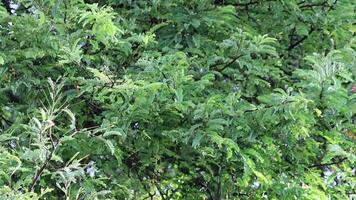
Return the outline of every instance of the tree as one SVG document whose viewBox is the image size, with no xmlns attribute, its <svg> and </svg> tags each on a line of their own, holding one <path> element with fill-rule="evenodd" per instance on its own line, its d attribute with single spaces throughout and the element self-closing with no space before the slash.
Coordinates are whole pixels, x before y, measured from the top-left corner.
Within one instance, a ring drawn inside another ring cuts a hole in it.
<svg viewBox="0 0 356 200">
<path fill-rule="evenodd" d="M 180 0 L 163 1 L 157 0 L 84 1 L 80 0 L 19 0 L 5 3 L 0 9 L 0 171 L 1 199 L 242 199 L 348 199 L 355 193 L 355 77 L 355 6 L 352 0 L 311 1 L 289 0 L 242 0 Z"/>
</svg>

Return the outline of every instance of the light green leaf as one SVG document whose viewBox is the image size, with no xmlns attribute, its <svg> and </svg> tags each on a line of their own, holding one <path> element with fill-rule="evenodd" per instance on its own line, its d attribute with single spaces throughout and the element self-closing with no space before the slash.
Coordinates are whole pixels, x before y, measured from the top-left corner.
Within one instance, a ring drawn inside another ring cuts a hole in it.
<svg viewBox="0 0 356 200">
<path fill-rule="evenodd" d="M 5 62 L 3 57 L 1 55 L 0 57 L 0 65 L 4 65 Z"/>
<path fill-rule="evenodd" d="M 103 137 L 114 136 L 112 135 L 117 136 L 122 136 L 123 134 L 122 133 L 122 129 L 121 131 L 115 130 L 111 130 L 106 132 L 103 134 Z"/>
</svg>

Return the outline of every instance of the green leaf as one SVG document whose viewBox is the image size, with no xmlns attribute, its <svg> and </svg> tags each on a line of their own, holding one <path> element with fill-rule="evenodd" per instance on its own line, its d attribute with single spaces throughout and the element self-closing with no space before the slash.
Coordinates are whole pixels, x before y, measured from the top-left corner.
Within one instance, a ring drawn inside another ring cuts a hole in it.
<svg viewBox="0 0 356 200">
<path fill-rule="evenodd" d="M 266 177 L 261 173 L 255 170 L 253 170 L 254 175 L 255 174 L 259 181 L 265 184 L 268 184 L 268 181 Z"/>
<path fill-rule="evenodd" d="M 304 24 L 299 23 L 299 24 L 296 25 L 296 31 L 298 35 L 308 35 L 309 33 L 308 27 Z"/>
<path fill-rule="evenodd" d="M 123 136 L 122 131 L 123 130 L 109 130 L 111 131 L 106 131 L 103 135 L 103 137 L 116 136 Z"/>
<path fill-rule="evenodd" d="M 0 142 L 3 142 L 11 140 L 17 140 L 20 138 L 10 135 L 12 134 L 0 134 Z"/>
<path fill-rule="evenodd" d="M 95 77 L 99 79 L 101 81 L 105 83 L 107 83 L 111 82 L 110 78 L 105 74 L 96 69 L 88 67 L 87 69 L 92 73 L 93 73 Z"/>
<path fill-rule="evenodd" d="M 111 155 L 114 155 L 115 151 L 115 148 L 113 144 L 110 140 L 105 140 L 105 142 L 111 152 Z"/>
<path fill-rule="evenodd" d="M 3 57 L 1 55 L 0 57 L 0 65 L 4 65 L 5 62 Z"/>
</svg>

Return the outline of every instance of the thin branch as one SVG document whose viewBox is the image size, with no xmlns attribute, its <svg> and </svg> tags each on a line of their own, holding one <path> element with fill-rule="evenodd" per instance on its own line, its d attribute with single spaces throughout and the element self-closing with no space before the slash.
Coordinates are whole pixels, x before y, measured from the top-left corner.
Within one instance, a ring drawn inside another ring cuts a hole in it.
<svg viewBox="0 0 356 200">
<path fill-rule="evenodd" d="M 311 4 L 297 4 L 301 6 L 298 7 L 301 9 L 305 8 L 309 8 L 321 6 L 327 6 L 327 4 L 328 6 L 327 1 L 325 1 L 323 2 Z"/>
<path fill-rule="evenodd" d="M 64 16 L 63 21 L 65 25 L 67 22 L 67 11 L 68 9 L 67 0 L 64 0 Z"/>
<path fill-rule="evenodd" d="M 257 4 L 261 2 L 260 0 L 254 0 L 256 1 L 252 1 L 245 3 L 238 3 L 232 4 L 233 6 L 240 7 L 247 7 L 251 5 Z"/>
<path fill-rule="evenodd" d="M 223 68 L 216 70 L 220 72 L 223 71 L 232 64 L 244 55 L 240 55 L 234 58 L 228 63 L 222 67 Z"/>
<path fill-rule="evenodd" d="M 178 188 L 174 189 L 173 190 L 172 188 L 171 193 L 168 197 L 167 199 L 172 199 L 173 195 L 178 191 Z"/>
<path fill-rule="evenodd" d="M 0 117 L 8 126 L 12 126 L 11 125 L 13 122 L 5 118 L 4 116 L 0 115 Z"/>
<path fill-rule="evenodd" d="M 252 1 L 245 3 L 238 3 L 228 4 L 236 7 L 244 7 L 247 11 L 249 7 L 249 6 L 259 4 L 259 3 L 272 2 L 277 1 L 275 0 L 263 0 L 265 1 L 258 0 L 254 0 L 256 1 Z"/>
<path fill-rule="evenodd" d="M 313 33 L 315 30 L 316 29 L 312 27 L 308 33 L 308 35 L 303 36 L 303 37 L 294 43 L 290 45 L 287 49 L 289 51 L 290 51 L 301 44 L 301 43 L 309 37 L 311 33 Z"/>
<path fill-rule="evenodd" d="M 58 146 L 58 142 L 59 143 L 58 141 L 55 146 L 50 153 L 46 158 L 46 159 L 43 164 L 41 168 L 38 170 L 33 178 L 33 180 L 30 186 L 30 191 L 33 191 L 35 186 L 37 183 L 44 170 L 47 166 L 49 162 L 52 158 L 54 153 Z"/>
<path fill-rule="evenodd" d="M 222 199 L 222 170 L 220 164 L 219 166 L 218 177 L 217 186 L 216 199 Z"/>
<path fill-rule="evenodd" d="M 34 191 L 33 190 L 38 181 L 44 170 L 47 166 L 52 158 L 54 153 L 59 145 L 59 139 L 55 144 L 52 135 L 52 130 L 53 129 L 49 128 L 48 133 L 51 143 L 52 146 L 52 150 L 51 150 L 49 155 L 47 157 L 46 155 L 46 160 L 44 162 L 42 166 L 36 173 L 30 186 L 30 191 Z"/>
<path fill-rule="evenodd" d="M 153 199 L 153 198 L 155 194 L 153 193 L 152 195 L 149 190 L 150 189 L 148 189 L 146 184 L 144 184 L 144 181 L 140 175 L 139 175 L 137 170 L 134 170 L 134 172 L 138 178 L 140 182 L 143 186 L 144 190 L 147 192 L 148 196 L 147 198 Z"/>
<path fill-rule="evenodd" d="M 224 70 L 236 61 L 244 55 L 239 55 L 235 57 L 231 59 L 232 60 L 226 63 L 216 63 L 210 66 L 209 67 L 209 68 L 219 72 L 225 71 Z M 221 68 L 219 69 L 216 67 L 220 65 L 225 65 Z"/>
<path fill-rule="evenodd" d="M 322 81 L 321 86 L 321 90 L 319 94 L 319 100 L 322 101 L 323 100 L 324 90 L 325 87 L 324 84 L 325 81 Z"/>
<path fill-rule="evenodd" d="M 161 189 L 159 185 L 156 180 L 153 180 L 154 183 L 159 193 L 163 200 L 166 200 L 165 194 Z"/>
<path fill-rule="evenodd" d="M 313 168 L 318 167 L 318 168 L 332 165 L 336 165 L 341 163 L 345 161 L 346 159 L 347 161 L 347 158 L 344 158 L 340 159 L 340 160 L 328 163 L 323 163 L 325 164 L 320 163 L 309 166 L 309 168 Z"/>
</svg>

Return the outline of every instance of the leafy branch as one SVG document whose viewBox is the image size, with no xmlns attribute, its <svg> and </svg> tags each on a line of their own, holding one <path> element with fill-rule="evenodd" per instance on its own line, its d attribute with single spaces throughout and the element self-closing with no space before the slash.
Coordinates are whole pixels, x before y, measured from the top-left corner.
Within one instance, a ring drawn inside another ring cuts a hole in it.
<svg viewBox="0 0 356 200">
<path fill-rule="evenodd" d="M 46 158 L 46 159 L 40 169 L 37 170 L 34 177 L 33 178 L 32 182 L 29 188 L 31 192 L 32 191 L 33 191 L 37 183 L 43 172 L 46 168 L 48 164 L 52 158 L 54 153 L 59 145 L 59 141 L 58 141 L 54 144 L 52 141 L 52 149 L 49 154 Z M 49 133 L 50 135 L 52 134 L 50 133 Z"/>
<path fill-rule="evenodd" d="M 76 132 L 74 114 L 66 108 L 63 109 L 63 104 L 59 104 L 62 99 L 61 95 L 61 91 L 63 87 L 63 82 L 59 83 L 60 78 L 54 82 L 49 77 L 48 82 L 50 87 L 49 92 L 49 99 L 46 95 L 46 99 L 50 106 L 44 108 L 40 110 L 42 117 L 42 123 L 37 118 L 33 117 L 33 123 L 31 129 L 36 131 L 35 133 L 38 140 L 38 146 L 44 146 L 46 150 L 45 154 L 45 158 L 41 166 L 35 173 L 32 179 L 32 181 L 29 187 L 29 191 L 33 191 L 38 181 L 49 164 L 59 146 L 61 142 L 60 138 L 54 139 L 53 128 L 56 127 L 54 120 L 56 119 L 61 112 L 67 113 L 71 119 L 71 125 L 70 130 L 75 132 L 68 137 L 73 137 Z M 50 143 L 50 147 L 48 147 L 47 143 Z"/>
</svg>

